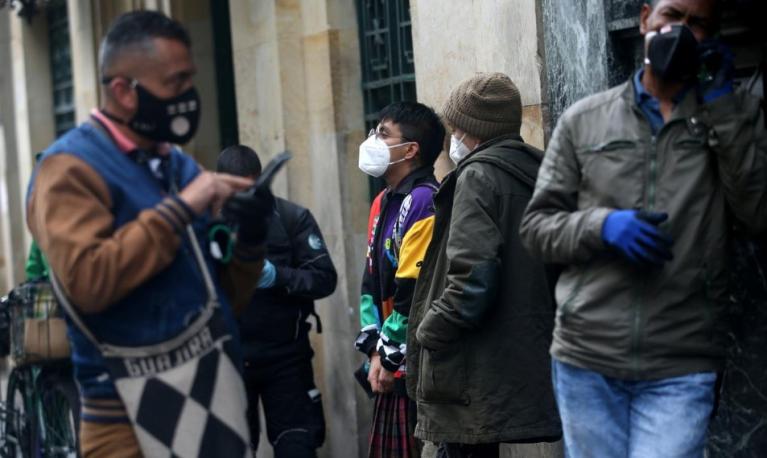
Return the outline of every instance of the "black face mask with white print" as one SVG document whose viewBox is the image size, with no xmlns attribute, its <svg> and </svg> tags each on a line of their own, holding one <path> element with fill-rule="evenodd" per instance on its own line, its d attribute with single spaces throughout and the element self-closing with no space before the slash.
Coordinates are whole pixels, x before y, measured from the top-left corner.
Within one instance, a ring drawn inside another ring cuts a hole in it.
<svg viewBox="0 0 767 458">
<path fill-rule="evenodd" d="M 159 98 L 140 85 L 137 81 L 133 79 L 132 86 L 136 89 L 138 97 L 138 107 L 136 113 L 128 123 L 129 127 L 135 132 L 151 140 L 158 142 L 167 142 L 177 144 L 186 144 L 194 135 L 198 127 L 201 106 L 198 92 L 192 87 L 178 96 L 164 99 Z"/>
</svg>

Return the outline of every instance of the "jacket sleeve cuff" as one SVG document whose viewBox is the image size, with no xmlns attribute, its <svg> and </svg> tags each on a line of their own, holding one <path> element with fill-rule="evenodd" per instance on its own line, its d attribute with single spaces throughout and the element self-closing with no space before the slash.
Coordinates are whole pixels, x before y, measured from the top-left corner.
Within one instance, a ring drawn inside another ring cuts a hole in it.
<svg viewBox="0 0 767 458">
<path fill-rule="evenodd" d="M 368 325 L 363 328 L 358 335 L 355 341 L 355 348 L 359 351 L 367 356 L 371 356 L 375 350 L 379 337 L 379 331 L 376 325 Z"/>
<path fill-rule="evenodd" d="M 603 250 L 608 248 L 602 237 L 602 230 L 607 216 L 615 210 L 614 208 L 600 207 L 592 210 L 591 213 L 588 217 L 586 227 L 588 227 L 590 231 L 587 235 L 589 241 L 589 245 L 596 247 Z"/>
<path fill-rule="evenodd" d="M 190 223 L 194 218 L 194 214 L 189 210 L 188 206 L 175 196 L 164 198 L 160 203 L 157 204 L 155 208 L 163 218 L 167 222 L 172 226 L 177 233 L 181 233 L 184 229 L 186 225 Z"/>
<path fill-rule="evenodd" d="M 406 348 L 406 344 L 398 344 L 388 338 L 385 334 L 382 333 L 377 343 L 377 351 L 380 357 L 381 365 L 390 372 L 396 372 L 405 362 Z"/>
<path fill-rule="evenodd" d="M 448 320 L 432 307 L 426 313 L 416 331 L 416 340 L 425 348 L 432 350 L 442 350 L 459 337 L 461 332 L 460 328 Z"/>
</svg>

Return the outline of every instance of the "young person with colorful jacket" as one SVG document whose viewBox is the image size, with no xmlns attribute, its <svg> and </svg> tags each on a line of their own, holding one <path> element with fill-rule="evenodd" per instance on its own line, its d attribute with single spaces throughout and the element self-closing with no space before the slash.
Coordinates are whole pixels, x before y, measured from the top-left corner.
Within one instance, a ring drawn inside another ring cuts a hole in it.
<svg viewBox="0 0 767 458">
<path fill-rule="evenodd" d="M 380 122 L 360 147 L 359 166 L 362 171 L 374 177 L 383 177 L 387 186 L 375 199 L 371 207 L 368 229 L 368 249 L 363 277 L 360 311 L 362 330 L 356 342 L 356 348 L 370 358 L 369 381 L 376 395 L 369 453 L 369 457 L 419 457 L 418 447 L 413 435 L 415 424 L 415 405 L 407 395 L 405 387 L 405 361 L 408 318 L 414 288 L 425 252 L 430 242 L 434 217 L 433 213 L 432 196 L 437 187 L 433 165 L 442 148 L 445 130 L 439 118 L 431 108 L 415 102 L 398 102 L 385 107 L 380 114 Z"/>
<path fill-rule="evenodd" d="M 250 179 L 205 171 L 191 158 L 170 144 L 184 144 L 195 134 L 200 108 L 192 77 L 195 71 L 188 34 L 182 25 L 157 12 L 141 11 L 118 16 L 101 44 L 100 61 L 104 103 L 85 123 L 65 134 L 42 154 L 27 194 L 27 222 L 62 289 L 91 333 L 109 344 L 135 347 L 167 341 L 183 332 L 211 299 L 200 270 L 216 271 L 218 267 L 206 250 L 200 265 L 195 244 L 185 228 L 191 225 L 197 239 L 204 242 L 211 212 L 221 207 L 234 193 L 254 185 Z M 142 457 L 138 437 L 100 349 L 69 317 L 68 327 L 75 373 L 82 395 L 81 450 L 83 457 Z M 238 238 L 233 261 L 219 270 L 221 279 L 212 281 L 228 333 L 236 336 L 236 327 L 227 295 L 236 306 L 246 303 L 261 272 L 267 221 L 273 207 L 273 197 L 266 191 L 247 199 L 238 199 L 239 207 L 229 214 L 239 221 Z M 167 413 L 170 404 L 162 403 L 146 406 L 157 414 Z M 200 439 L 182 431 L 175 438 L 187 444 Z M 215 378 L 215 374 L 200 368 L 201 377 Z M 231 415 L 245 415 L 244 389 L 242 410 Z"/>
</svg>

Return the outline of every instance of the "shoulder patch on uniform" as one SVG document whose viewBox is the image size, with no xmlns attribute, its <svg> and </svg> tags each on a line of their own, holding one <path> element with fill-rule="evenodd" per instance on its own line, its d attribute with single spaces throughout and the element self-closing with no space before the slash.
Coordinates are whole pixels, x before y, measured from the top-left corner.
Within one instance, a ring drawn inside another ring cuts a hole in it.
<svg viewBox="0 0 767 458">
<path fill-rule="evenodd" d="M 323 242 L 319 235 L 313 233 L 309 235 L 308 239 L 308 243 L 310 247 L 314 250 L 318 250 L 322 249 L 323 245 Z"/>
</svg>

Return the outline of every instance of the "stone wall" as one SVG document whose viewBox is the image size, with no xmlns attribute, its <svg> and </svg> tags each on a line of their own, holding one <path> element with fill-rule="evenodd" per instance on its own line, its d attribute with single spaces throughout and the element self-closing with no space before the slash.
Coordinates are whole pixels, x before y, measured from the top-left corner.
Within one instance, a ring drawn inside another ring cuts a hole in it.
<svg viewBox="0 0 767 458">
<path fill-rule="evenodd" d="M 574 102 L 586 96 L 608 88 L 608 72 L 607 31 L 605 17 L 604 0 L 585 0 L 578 2 L 564 2 L 560 0 L 542 0 L 545 58 L 546 97 L 549 101 L 549 112 L 548 127 L 552 130 L 559 115 Z"/>
<path fill-rule="evenodd" d="M 367 182 L 357 167 L 357 146 L 364 138 L 359 55 L 355 12 L 346 1 L 336 0 L 232 0 L 230 8 L 240 141 L 255 148 L 264 161 L 286 148 L 293 152 L 293 159 L 274 185 L 276 193 L 310 209 L 320 225 L 339 275 L 338 287 L 333 295 L 316 303 L 323 323 L 323 335 L 311 335 L 315 352 L 315 378 L 323 394 L 325 414 L 328 427 L 326 443 L 320 454 L 327 457 L 364 456 L 366 449 L 366 439 L 370 418 L 370 403 L 356 386 L 352 374 L 363 358 L 353 351 L 353 343 L 359 328 L 358 310 L 360 275 L 364 257 L 367 203 Z M 259 456 L 271 456 L 271 450 L 261 447 Z"/>
<path fill-rule="evenodd" d="M 544 146 L 544 98 L 542 90 L 542 52 L 539 2 L 535 0 L 484 0 L 480 2 L 450 2 L 449 9 L 442 0 L 411 0 L 411 11 L 418 100 L 439 110 L 450 90 L 463 80 L 478 72 L 504 72 L 518 85 L 522 97 L 523 111 L 522 137 L 528 142 L 540 148 Z M 444 155 L 437 164 L 438 175 L 443 176 L 452 166 L 452 162 Z"/>
</svg>

